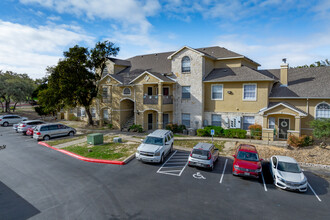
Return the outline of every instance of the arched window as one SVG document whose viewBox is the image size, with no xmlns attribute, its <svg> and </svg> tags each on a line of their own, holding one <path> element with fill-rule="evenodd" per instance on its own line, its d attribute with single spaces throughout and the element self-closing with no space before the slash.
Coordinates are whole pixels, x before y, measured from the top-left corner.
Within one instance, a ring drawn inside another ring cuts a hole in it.
<svg viewBox="0 0 330 220">
<path fill-rule="evenodd" d="M 131 95 L 131 89 L 129 88 L 124 88 L 123 93 L 125 95 Z"/>
<path fill-rule="evenodd" d="M 317 105 L 316 110 L 316 119 L 321 118 L 330 118 L 330 105 L 326 103 L 321 103 Z"/>
<path fill-rule="evenodd" d="M 182 58 L 182 73 L 185 73 L 190 72 L 190 58 L 187 56 L 186 56 Z"/>
</svg>

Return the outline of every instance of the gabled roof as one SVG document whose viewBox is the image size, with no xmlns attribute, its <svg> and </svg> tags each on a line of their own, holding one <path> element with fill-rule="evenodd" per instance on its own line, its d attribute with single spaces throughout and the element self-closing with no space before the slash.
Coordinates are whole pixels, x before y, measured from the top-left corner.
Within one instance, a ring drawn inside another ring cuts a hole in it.
<svg viewBox="0 0 330 220">
<path fill-rule="evenodd" d="M 145 74 L 148 74 L 156 78 L 162 82 L 174 82 L 173 80 L 159 73 L 152 72 L 146 71 L 143 72 L 143 73 L 139 75 L 131 81 L 128 83 L 130 84 L 134 82 L 136 80 L 141 77 Z"/>
<path fill-rule="evenodd" d="M 102 76 L 103 77 L 99 80 L 101 81 L 107 77 L 113 78 L 115 80 L 121 84 L 123 84 L 122 80 L 121 80 L 116 76 L 113 74 L 109 74 Z"/>
<path fill-rule="evenodd" d="M 185 49 L 188 49 L 193 51 L 203 56 L 208 55 L 204 53 L 199 51 L 199 50 L 194 49 L 187 46 L 183 46 L 183 47 L 173 53 L 169 56 L 168 57 L 167 59 L 172 59 L 173 57 L 174 56 L 181 51 Z"/>
<path fill-rule="evenodd" d="M 115 58 L 108 58 L 110 61 L 117 65 L 124 66 L 131 66 L 131 65 L 130 61 L 126 60 L 119 59 Z"/>
<path fill-rule="evenodd" d="M 204 79 L 204 82 L 239 82 L 258 81 L 274 81 L 274 79 L 264 75 L 257 71 L 245 66 L 240 67 L 226 68 L 213 69 L 209 75 Z"/>
<path fill-rule="evenodd" d="M 266 112 L 275 108 L 279 106 L 283 106 L 299 114 L 299 116 L 304 116 L 305 118 L 308 114 L 304 111 L 303 111 L 295 106 L 286 102 L 270 102 L 267 108 L 260 111 L 261 116 L 262 115 Z"/>
<path fill-rule="evenodd" d="M 298 97 L 307 98 L 330 98 L 330 67 L 315 67 L 311 68 L 288 68 L 288 86 L 283 86 L 280 82 L 275 83 L 271 91 L 270 98 L 300 98 Z M 269 70 L 259 70 L 257 71 L 268 77 L 272 77 L 276 80 L 280 80 L 280 69 L 273 69 Z"/>
</svg>

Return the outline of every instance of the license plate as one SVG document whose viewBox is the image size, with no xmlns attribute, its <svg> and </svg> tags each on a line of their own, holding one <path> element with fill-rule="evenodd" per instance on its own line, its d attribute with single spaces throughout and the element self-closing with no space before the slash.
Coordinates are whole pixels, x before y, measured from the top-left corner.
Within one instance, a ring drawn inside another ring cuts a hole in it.
<svg viewBox="0 0 330 220">
<path fill-rule="evenodd" d="M 251 174 L 247 172 L 246 172 L 243 174 L 249 176 Z"/>
</svg>

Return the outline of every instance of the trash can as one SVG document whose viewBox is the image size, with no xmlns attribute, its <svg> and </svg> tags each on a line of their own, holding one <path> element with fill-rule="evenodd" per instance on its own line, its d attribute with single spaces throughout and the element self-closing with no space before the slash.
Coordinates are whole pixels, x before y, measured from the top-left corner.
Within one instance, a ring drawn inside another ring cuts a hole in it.
<svg viewBox="0 0 330 220">
<path fill-rule="evenodd" d="M 103 134 L 99 133 L 93 133 L 95 134 L 91 134 L 87 135 L 87 143 L 89 144 L 96 145 L 103 144 Z"/>
</svg>

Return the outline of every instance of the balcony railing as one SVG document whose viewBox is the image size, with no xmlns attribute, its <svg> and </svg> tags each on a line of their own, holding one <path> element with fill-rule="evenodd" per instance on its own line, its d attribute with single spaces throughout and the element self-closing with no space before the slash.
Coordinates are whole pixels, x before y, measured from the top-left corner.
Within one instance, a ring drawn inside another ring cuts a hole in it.
<svg viewBox="0 0 330 220">
<path fill-rule="evenodd" d="M 144 95 L 143 100 L 143 104 L 158 104 L 158 95 Z"/>
<path fill-rule="evenodd" d="M 163 96 L 163 104 L 173 104 L 173 96 Z"/>
</svg>

